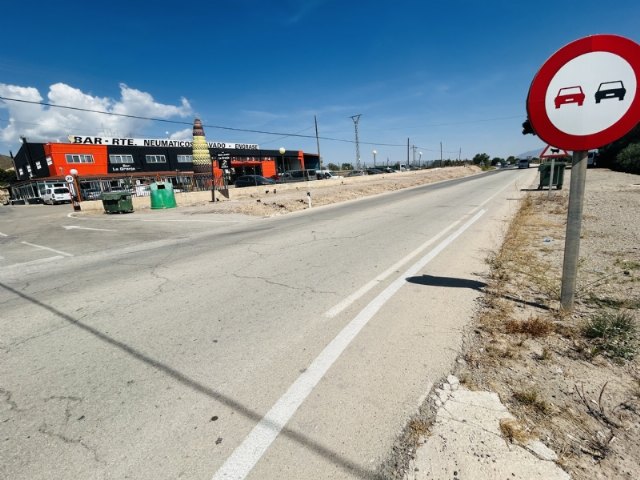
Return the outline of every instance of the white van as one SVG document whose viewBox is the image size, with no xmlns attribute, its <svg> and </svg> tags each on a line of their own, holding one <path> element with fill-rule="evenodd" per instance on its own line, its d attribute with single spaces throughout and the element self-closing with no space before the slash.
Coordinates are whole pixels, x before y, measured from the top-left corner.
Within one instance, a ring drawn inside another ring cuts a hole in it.
<svg viewBox="0 0 640 480">
<path fill-rule="evenodd" d="M 71 203 L 71 197 L 69 189 L 65 187 L 47 187 L 42 197 L 43 203 L 48 204 L 54 205 L 60 203 Z"/>
</svg>

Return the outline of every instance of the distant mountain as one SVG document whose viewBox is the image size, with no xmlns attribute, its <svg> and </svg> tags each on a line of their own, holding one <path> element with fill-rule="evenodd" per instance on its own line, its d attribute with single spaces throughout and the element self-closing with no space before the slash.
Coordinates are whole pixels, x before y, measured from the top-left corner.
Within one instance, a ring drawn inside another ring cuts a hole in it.
<svg viewBox="0 0 640 480">
<path fill-rule="evenodd" d="M 7 170 L 12 170 L 14 167 L 12 160 L 9 156 L 4 155 L 0 154 L 0 169 Z"/>
</svg>

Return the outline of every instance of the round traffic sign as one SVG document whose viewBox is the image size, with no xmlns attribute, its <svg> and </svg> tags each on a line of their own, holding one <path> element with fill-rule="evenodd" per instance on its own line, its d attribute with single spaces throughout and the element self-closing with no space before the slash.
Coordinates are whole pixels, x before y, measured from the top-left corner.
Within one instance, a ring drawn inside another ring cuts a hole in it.
<svg viewBox="0 0 640 480">
<path fill-rule="evenodd" d="M 68 183 L 73 183 L 74 179 L 75 178 L 71 175 L 66 175 L 65 177 L 65 181 Z"/>
<path fill-rule="evenodd" d="M 640 122 L 640 99 L 638 82 L 640 78 L 640 45 L 626 38 L 614 35 L 594 35 L 570 43 L 551 56 L 541 68 L 532 82 L 527 100 L 527 108 L 529 119 L 537 135 L 547 143 L 568 150 L 586 150 L 601 147 L 622 137 Z"/>
</svg>

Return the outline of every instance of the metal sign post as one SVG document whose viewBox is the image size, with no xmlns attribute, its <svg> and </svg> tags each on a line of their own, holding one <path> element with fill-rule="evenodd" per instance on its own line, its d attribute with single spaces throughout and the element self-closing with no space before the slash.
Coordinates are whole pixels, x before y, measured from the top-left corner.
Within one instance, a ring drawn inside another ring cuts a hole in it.
<svg viewBox="0 0 640 480">
<path fill-rule="evenodd" d="M 568 212 L 566 232 L 562 279 L 561 296 L 561 309 L 567 311 L 572 310 L 574 303 L 579 256 L 580 238 L 587 168 L 588 151 L 573 151 Z"/>
</svg>

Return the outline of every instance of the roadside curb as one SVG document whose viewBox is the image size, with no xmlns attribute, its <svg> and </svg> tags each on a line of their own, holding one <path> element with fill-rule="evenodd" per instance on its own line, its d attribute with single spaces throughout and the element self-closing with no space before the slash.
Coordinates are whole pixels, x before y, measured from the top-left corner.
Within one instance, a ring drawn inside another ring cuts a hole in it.
<svg viewBox="0 0 640 480">
<path fill-rule="evenodd" d="M 406 480 L 468 479 L 479 480 L 543 478 L 547 480 L 567 480 L 572 478 L 556 464 L 557 455 L 540 441 L 532 439 L 523 444 L 516 442 L 512 443 L 503 436 L 501 425 L 518 423 L 500 401 L 496 393 L 483 391 L 471 391 L 459 385 L 459 381 L 454 375 L 449 375 L 446 382 L 430 396 L 438 410 L 429 436 L 423 437 L 421 444 L 416 450 L 414 459 L 410 463 Z"/>
</svg>

